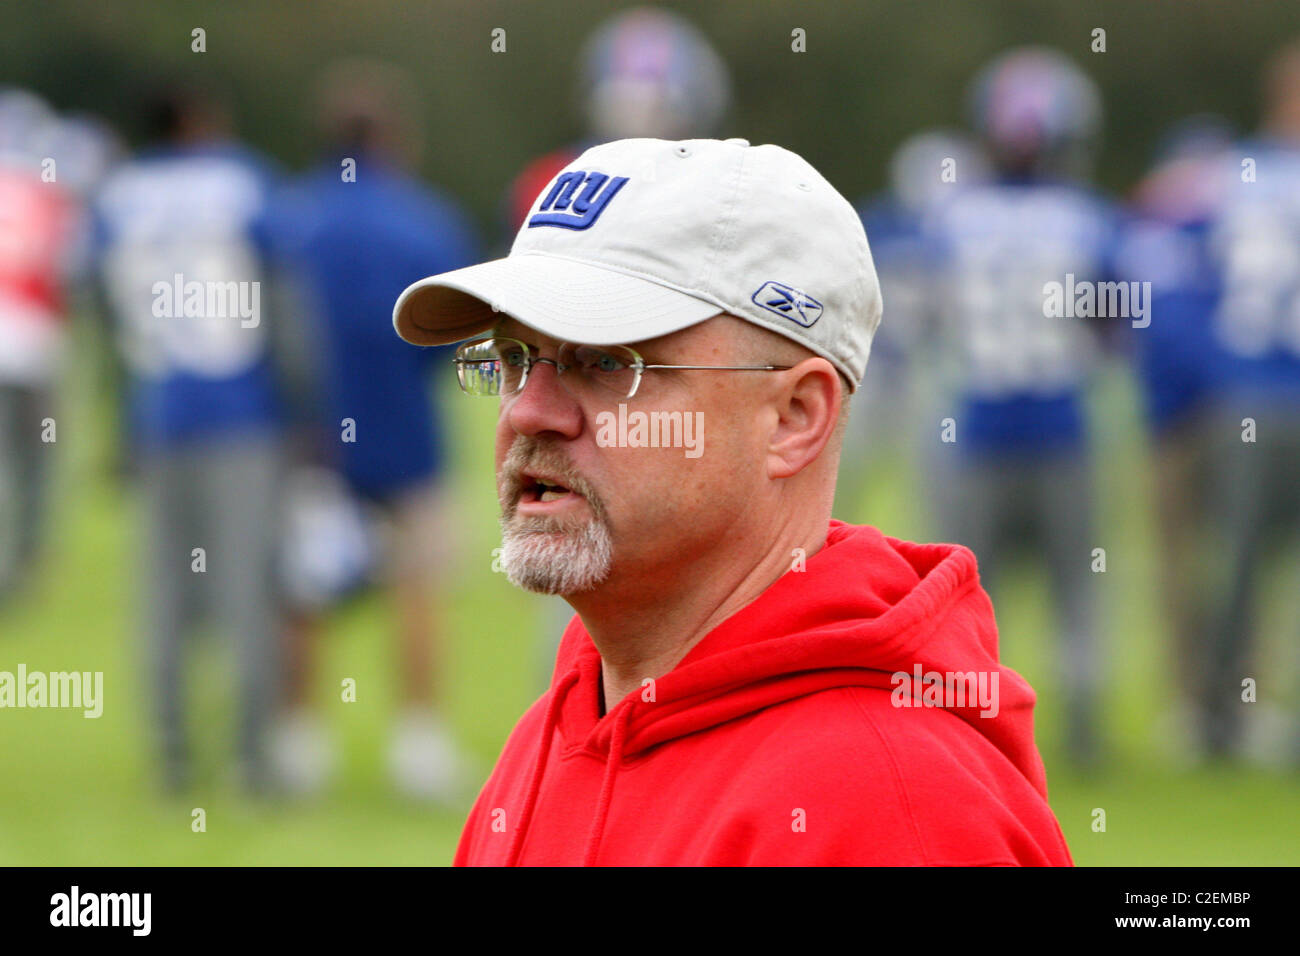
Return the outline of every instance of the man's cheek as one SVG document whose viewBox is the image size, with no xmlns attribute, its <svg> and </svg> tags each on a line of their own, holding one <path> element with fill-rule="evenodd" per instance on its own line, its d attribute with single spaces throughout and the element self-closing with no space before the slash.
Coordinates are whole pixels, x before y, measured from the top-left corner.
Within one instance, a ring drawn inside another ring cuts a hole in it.
<svg viewBox="0 0 1300 956">
<path fill-rule="evenodd" d="M 500 418 L 494 431 L 494 456 L 496 467 L 499 472 L 511 445 L 512 435 L 503 418 Z"/>
<path fill-rule="evenodd" d="M 664 521 L 675 516 L 680 519 L 682 500 L 695 492 L 695 482 L 679 461 L 669 459 L 670 449 L 628 449 L 616 486 L 621 489 L 619 507 L 615 507 L 606 501 L 607 510 L 614 516 L 651 523 Z M 660 526 L 660 533 L 667 529 Z"/>
<path fill-rule="evenodd" d="M 508 425 L 503 417 L 499 422 L 495 432 L 494 449 L 494 462 L 496 475 L 500 478 L 503 467 L 511 451 L 519 437 Z"/>
</svg>

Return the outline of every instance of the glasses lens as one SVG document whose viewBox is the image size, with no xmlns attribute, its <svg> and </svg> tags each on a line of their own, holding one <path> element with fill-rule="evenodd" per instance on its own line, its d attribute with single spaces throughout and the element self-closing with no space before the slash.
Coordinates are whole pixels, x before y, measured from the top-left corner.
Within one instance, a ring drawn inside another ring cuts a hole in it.
<svg viewBox="0 0 1300 956">
<path fill-rule="evenodd" d="M 566 377 L 572 377 L 574 384 L 600 395 L 629 396 L 636 382 L 638 359 L 634 352 L 621 346 L 593 346 L 564 343 L 557 354 L 557 360 L 566 367 Z"/>
<path fill-rule="evenodd" d="M 527 349 L 522 343 L 507 339 L 484 339 L 462 345 L 458 350 L 458 375 L 461 387 L 468 394 L 478 396 L 495 396 L 516 391 L 522 383 L 527 368 Z"/>
</svg>

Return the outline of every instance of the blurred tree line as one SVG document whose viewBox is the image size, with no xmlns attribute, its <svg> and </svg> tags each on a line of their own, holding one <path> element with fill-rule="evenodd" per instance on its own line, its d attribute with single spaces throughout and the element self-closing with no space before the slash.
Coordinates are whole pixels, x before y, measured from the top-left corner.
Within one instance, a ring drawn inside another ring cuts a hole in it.
<svg viewBox="0 0 1300 956">
<path fill-rule="evenodd" d="M 422 90 L 426 135 L 420 165 L 424 176 L 458 194 L 493 233 L 498 229 L 502 189 L 531 157 L 574 139 L 582 129 L 574 92 L 574 55 L 592 28 L 612 11 L 637 4 L 612 0 L 315 0 L 175 0 L 5 0 L 0 41 L 0 83 L 32 87 L 59 108 L 96 111 L 138 142 L 141 96 L 165 77 L 201 77 L 229 93 L 243 136 L 294 169 L 310 162 L 316 149 L 310 98 L 319 69 L 337 57 L 360 54 L 385 58 L 411 71 Z M 1256 124 L 1260 63 L 1274 47 L 1300 33 L 1300 4 L 1290 0 L 864 0 L 856 2 L 776 0 L 681 0 L 659 4 L 683 12 L 703 28 L 732 67 L 735 104 L 721 135 L 782 144 L 803 154 L 850 198 L 881 188 L 891 150 L 908 134 L 933 125 L 962 125 L 964 85 L 981 63 L 1008 46 L 1032 42 L 1062 48 L 1095 78 L 1106 97 L 1106 132 L 1096 169 L 1103 186 L 1122 191 L 1140 174 L 1162 132 L 1172 121 L 1195 112 L 1217 111 L 1246 131 Z M 206 30 L 206 53 L 191 52 L 191 30 Z M 792 53 L 792 30 L 806 31 L 806 53 Z M 505 29 L 505 53 L 491 51 L 492 30 Z M 1091 52 L 1095 28 L 1105 29 L 1106 52 Z"/>
</svg>

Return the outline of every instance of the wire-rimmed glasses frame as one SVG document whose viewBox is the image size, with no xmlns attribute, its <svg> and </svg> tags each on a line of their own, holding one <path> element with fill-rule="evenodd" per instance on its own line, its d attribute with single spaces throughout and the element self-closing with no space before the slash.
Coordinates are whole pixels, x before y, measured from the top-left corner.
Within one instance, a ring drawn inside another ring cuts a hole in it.
<svg viewBox="0 0 1300 956">
<path fill-rule="evenodd" d="M 563 382 L 564 372 L 579 370 L 583 381 L 599 385 L 602 390 L 631 400 L 637 393 L 645 370 L 663 370 L 777 371 L 792 368 L 784 365 L 689 365 L 646 363 L 640 354 L 626 345 L 597 346 L 566 342 L 559 343 L 554 360 L 532 354 L 535 348 L 519 340 L 501 336 L 491 336 L 461 343 L 453 360 L 461 389 L 472 396 L 495 396 L 515 394 L 525 386 L 530 371 L 538 364 L 552 364 Z"/>
</svg>

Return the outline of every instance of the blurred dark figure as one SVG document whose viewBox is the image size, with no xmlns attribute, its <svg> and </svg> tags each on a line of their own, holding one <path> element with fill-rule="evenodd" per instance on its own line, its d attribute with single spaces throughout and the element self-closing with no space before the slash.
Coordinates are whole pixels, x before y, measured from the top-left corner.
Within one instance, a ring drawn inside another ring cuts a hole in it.
<svg viewBox="0 0 1300 956">
<path fill-rule="evenodd" d="M 834 514 L 844 520 L 853 520 L 857 501 L 871 473 L 883 463 L 912 455 L 918 430 L 916 401 L 935 370 L 927 364 L 925 350 L 917 348 L 925 331 L 932 281 L 941 256 L 925 225 L 937 206 L 958 190 L 987 181 L 988 163 L 979 146 L 961 131 L 936 129 L 913 134 L 896 150 L 889 164 L 889 188 L 860 202 L 859 208 L 889 316 L 873 340 L 870 358 L 871 371 L 853 402 L 860 411 L 851 415 L 844 440 Z"/>
<path fill-rule="evenodd" d="M 1111 206 L 1079 183 L 1102 118 L 1099 95 L 1088 77 L 1056 51 L 1028 47 L 1006 53 L 984 69 L 972 87 L 971 104 L 975 129 L 995 168 L 996 181 L 957 191 L 933 216 L 930 228 L 941 258 L 933 310 L 944 338 L 944 404 L 933 409 L 933 460 L 928 472 L 944 536 L 974 549 L 986 587 L 994 591 L 1010 556 L 1024 545 L 1048 573 L 1062 634 L 1060 674 L 1065 696 L 1067 753 L 1079 766 L 1095 763 L 1100 755 L 1098 699 L 1102 677 L 1094 577 L 1093 485 L 1084 397 L 1098 345 L 1091 319 L 1046 314 L 1048 283 L 1094 282 L 1106 278 L 1117 218 Z"/>
<path fill-rule="evenodd" d="M 275 556 L 281 461 L 292 375 L 287 358 L 298 345 L 276 338 L 287 334 L 287 314 L 277 312 L 267 213 L 275 173 L 263 159 L 231 138 L 228 115 L 220 100 L 205 90 L 172 86 L 148 105 L 155 144 L 109 176 L 96 202 L 98 270 L 105 302 L 125 366 L 127 434 L 143 508 L 145 650 L 165 786 L 176 790 L 191 782 L 193 769 L 187 731 L 184 665 L 186 646 L 206 613 L 233 644 L 238 686 L 238 778 L 250 793 L 264 793 L 275 784 L 265 745 L 281 689 Z"/>
<path fill-rule="evenodd" d="M 1152 447 L 1154 510 L 1158 525 L 1160 582 L 1171 639 L 1169 671 L 1178 677 L 1171 689 L 1177 699 L 1158 726 L 1159 737 L 1179 758 L 1196 757 L 1204 711 L 1206 649 L 1203 641 L 1212 588 L 1222 568 L 1205 516 L 1213 510 L 1209 480 L 1214 442 L 1209 416 L 1215 390 L 1213 320 L 1221 291 L 1221 276 L 1208 241 L 1211 225 L 1224 199 L 1226 155 L 1235 134 L 1222 117 L 1201 114 L 1177 123 L 1163 138 L 1151 169 L 1133 190 L 1130 219 L 1115 259 L 1120 278 L 1151 283 L 1152 324 L 1129 335 Z"/>
<path fill-rule="evenodd" d="M 1249 662 L 1256 643 L 1257 597 L 1268 563 L 1263 559 L 1300 542 L 1300 43 L 1293 43 L 1276 54 L 1265 73 L 1262 127 L 1256 136 L 1236 145 L 1225 172 L 1229 183 L 1219 212 L 1210 225 L 1209 249 L 1222 274 L 1222 294 L 1212 320 L 1218 358 L 1212 424 L 1215 438 L 1212 500 L 1226 559 L 1224 579 L 1210 633 L 1202 730 L 1206 748 L 1212 756 L 1240 755 L 1244 749 L 1249 677 L 1258 683 L 1258 703 L 1249 704 L 1253 716 L 1274 706 L 1281 690 Z M 1289 758 L 1300 759 L 1299 734 Z M 1293 632 L 1284 646 L 1295 648 L 1299 635 Z"/>
<path fill-rule="evenodd" d="M 84 276 L 86 237 L 85 197 L 111 161 L 115 148 L 113 136 L 99 124 L 86 119 L 58 118 L 37 95 L 24 90 L 0 90 L 0 604 L 29 576 L 44 536 L 53 451 L 57 438 L 57 401 L 64 365 L 71 300 Z"/>
<path fill-rule="evenodd" d="M 426 187 L 409 172 L 419 148 L 418 95 L 405 74 L 383 62 L 351 61 L 334 66 L 321 81 L 318 110 L 326 151 L 319 164 L 290 190 L 281 211 L 289 255 L 303 274 L 315 330 L 311 347 L 321 352 L 323 399 L 320 462 L 343 476 L 346 494 L 358 498 L 382 526 L 382 575 L 395 615 L 396 669 L 400 696 L 388 763 L 395 785 L 409 796 L 452 801 L 467 795 L 466 767 L 438 704 L 442 699 L 434 594 L 454 551 L 446 479 L 447 440 L 442 416 L 431 395 L 431 385 L 452 371 L 449 349 L 411 349 L 393 332 L 391 307 L 406 286 L 426 276 L 477 262 L 478 241 L 464 213 L 450 198 Z M 297 712 L 284 745 L 285 764 L 296 767 L 297 787 L 306 791 L 321 785 L 329 769 L 329 746 L 307 706 L 306 691 L 316 639 L 309 601 L 299 618 L 291 693 Z M 314 752 L 323 756 L 315 766 L 304 756 Z"/>
</svg>

